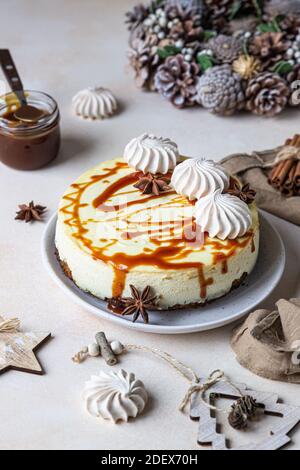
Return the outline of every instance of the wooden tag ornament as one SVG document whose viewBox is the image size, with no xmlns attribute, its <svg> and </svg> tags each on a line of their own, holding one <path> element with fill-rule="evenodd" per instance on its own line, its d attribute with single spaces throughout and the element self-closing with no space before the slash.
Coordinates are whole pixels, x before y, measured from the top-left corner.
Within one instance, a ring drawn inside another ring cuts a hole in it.
<svg viewBox="0 0 300 470">
<path fill-rule="evenodd" d="M 288 444 L 291 440 L 288 434 L 300 421 L 300 407 L 297 407 L 278 403 L 279 396 L 274 393 L 262 392 L 254 390 L 248 390 L 245 384 L 235 384 L 233 385 L 245 395 L 250 395 L 264 410 L 264 414 L 269 415 L 278 416 L 278 422 L 270 428 L 270 435 L 258 443 L 253 443 L 233 448 L 228 447 L 227 440 L 225 435 L 217 432 L 217 418 L 213 416 L 209 405 L 217 398 L 227 398 L 236 399 L 241 398 L 233 391 L 232 384 L 223 381 L 219 381 L 210 387 L 207 391 L 207 403 L 200 399 L 198 393 L 194 393 L 191 397 L 190 418 L 199 420 L 198 436 L 197 440 L 200 445 L 211 445 L 212 450 L 277 450 Z M 203 383 L 207 382 L 204 379 Z"/>
<path fill-rule="evenodd" d="M 42 375 L 44 371 L 35 355 L 35 351 L 51 337 L 51 333 L 20 332 L 19 329 L 20 323 L 17 319 L 7 320 L 3 319 L 0 315 L 0 375 L 10 369 L 30 373 Z"/>
</svg>

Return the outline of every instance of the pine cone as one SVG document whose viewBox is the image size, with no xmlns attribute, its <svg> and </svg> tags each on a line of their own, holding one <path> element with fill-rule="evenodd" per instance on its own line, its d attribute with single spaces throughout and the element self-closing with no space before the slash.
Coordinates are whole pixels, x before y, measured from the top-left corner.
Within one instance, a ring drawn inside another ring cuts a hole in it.
<svg viewBox="0 0 300 470">
<path fill-rule="evenodd" d="M 167 2 L 165 9 L 166 13 L 171 22 L 168 23 L 169 31 L 168 36 L 173 40 L 184 39 L 184 42 L 188 42 L 199 39 L 199 38 L 204 29 L 201 26 L 201 19 L 202 9 L 195 6 L 193 1 L 175 0 Z M 197 13 L 198 10 L 201 14 Z"/>
<path fill-rule="evenodd" d="M 234 0 L 205 0 L 206 5 L 208 10 L 207 16 L 209 20 L 210 26 L 215 30 L 221 32 L 224 28 L 227 23 L 227 19 L 230 13 L 231 8 L 233 4 Z"/>
<path fill-rule="evenodd" d="M 264 11 L 268 18 L 271 19 L 279 15 L 298 14 L 300 14 L 300 4 L 299 0 L 270 0 L 267 2 L 265 2 Z"/>
<path fill-rule="evenodd" d="M 284 35 L 287 40 L 293 41 L 298 34 L 299 36 L 300 26 L 300 14 L 291 14 L 286 16 L 285 16 L 280 23 L 280 28 Z"/>
<path fill-rule="evenodd" d="M 300 64 L 297 64 L 293 69 L 286 77 L 287 82 L 290 84 L 292 84 L 294 82 L 299 80 L 300 82 Z"/>
<path fill-rule="evenodd" d="M 261 62 L 253 56 L 249 56 L 241 55 L 240 57 L 233 62 L 233 66 L 232 67 L 234 72 L 238 73 L 243 79 L 248 80 L 259 73 L 261 69 Z"/>
<path fill-rule="evenodd" d="M 248 32 L 253 33 L 256 31 L 257 25 L 257 19 L 258 18 L 253 15 L 249 15 L 251 16 L 241 17 L 237 17 L 239 18 L 234 19 L 228 23 L 227 33 L 231 35 L 237 35 L 237 33 L 243 33 Z"/>
<path fill-rule="evenodd" d="M 204 107 L 215 113 L 226 115 L 231 115 L 237 110 L 244 108 L 244 93 L 243 93 L 241 77 L 237 74 L 232 72 L 230 65 L 223 65 L 210 68 L 206 72 L 199 80 L 197 100 Z"/>
<path fill-rule="evenodd" d="M 233 409 L 229 412 L 228 421 L 231 427 L 237 430 L 239 430 L 243 429 L 247 427 L 248 420 L 246 414 L 245 414 L 238 409 L 239 410 Z"/>
<path fill-rule="evenodd" d="M 173 40 L 177 40 L 181 38 L 186 42 L 197 40 L 200 36 L 204 29 L 197 23 L 199 22 L 192 19 L 189 20 L 186 20 L 175 24 L 171 28 L 169 32 L 169 37 Z"/>
<path fill-rule="evenodd" d="M 270 72 L 265 72 L 259 74 L 250 80 L 246 90 L 246 108 L 255 114 L 270 117 L 277 115 L 283 110 L 287 103 L 290 93 L 288 86 L 284 79 L 277 74 Z"/>
<path fill-rule="evenodd" d="M 282 33 L 268 32 L 254 37 L 253 41 L 249 48 L 251 54 L 261 59 L 262 63 L 263 70 L 269 69 L 271 66 L 280 61 L 283 60 L 285 54 L 290 45 L 290 42 L 285 40 Z"/>
<path fill-rule="evenodd" d="M 242 50 L 242 44 L 240 40 L 234 37 L 221 34 L 211 39 L 208 43 L 208 48 L 212 51 L 215 58 L 222 64 L 227 63 L 232 63 L 240 54 Z"/>
<path fill-rule="evenodd" d="M 287 75 L 286 80 L 287 80 L 290 92 L 289 105 L 292 106 L 299 106 L 300 104 L 300 64 L 299 64 L 294 67 L 294 69 Z"/>
<path fill-rule="evenodd" d="M 190 18 L 196 15 L 201 21 L 204 11 L 204 5 L 203 0 L 166 0 L 165 6 L 165 10 L 170 19 L 174 18 L 185 19 Z"/>
<path fill-rule="evenodd" d="M 130 31 L 131 31 L 145 19 L 149 13 L 147 8 L 142 4 L 137 4 L 139 5 L 134 6 L 132 10 L 127 12 L 125 15 L 126 17 L 125 23 L 127 24 L 129 32 Z"/>
<path fill-rule="evenodd" d="M 141 39 L 135 39 L 132 44 L 132 48 L 129 50 L 128 55 L 130 63 L 135 72 L 135 77 L 136 85 L 140 88 L 152 89 L 152 80 L 155 66 L 159 63 L 159 58 L 157 54 L 156 41 L 151 35 L 144 41 Z"/>
<path fill-rule="evenodd" d="M 171 101 L 174 106 L 181 108 L 194 105 L 197 89 L 199 70 L 199 66 L 195 63 L 190 63 L 184 60 L 184 57 L 180 54 L 174 56 L 168 57 L 163 64 L 159 66 L 155 75 L 155 87 L 159 93 L 163 95 L 167 99 Z"/>
<path fill-rule="evenodd" d="M 232 405 L 231 410 L 228 417 L 229 424 L 234 428 L 239 430 L 245 428 L 247 425 L 247 421 L 255 417 L 257 409 L 259 408 L 259 406 L 254 398 L 248 395 L 245 395 L 240 398 Z"/>
</svg>

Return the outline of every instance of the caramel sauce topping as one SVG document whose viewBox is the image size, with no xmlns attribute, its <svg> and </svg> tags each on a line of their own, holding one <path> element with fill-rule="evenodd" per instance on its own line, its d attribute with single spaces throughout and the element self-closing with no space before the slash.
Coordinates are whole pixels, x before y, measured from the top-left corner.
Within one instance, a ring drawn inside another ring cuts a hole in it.
<svg viewBox="0 0 300 470">
<path fill-rule="evenodd" d="M 94 210 L 106 213 L 110 213 L 122 217 L 122 208 L 146 204 L 150 201 L 157 203 L 153 208 L 181 205 L 190 206 L 194 204 L 171 190 L 158 196 L 152 195 L 144 195 L 132 186 L 138 181 L 139 172 L 133 172 L 120 178 L 109 184 L 110 177 L 114 177 L 129 166 L 124 162 L 117 161 L 112 168 L 104 168 L 101 173 L 93 175 L 86 182 L 73 184 L 72 187 L 74 191 L 63 196 L 66 203 L 60 210 L 66 216 L 64 223 L 72 229 L 72 235 L 91 255 L 96 260 L 100 260 L 112 266 L 114 271 L 114 277 L 112 289 L 112 297 L 118 297 L 122 295 L 125 285 L 127 273 L 139 266 L 153 266 L 166 270 L 178 270 L 195 268 L 198 273 L 200 298 L 205 298 L 207 293 L 207 287 L 213 284 L 213 277 L 205 278 L 203 264 L 196 260 L 186 261 L 187 256 L 191 253 L 200 252 L 209 247 L 215 264 L 221 261 L 222 273 L 226 274 L 228 270 L 227 261 L 237 250 L 246 246 L 253 238 L 254 233 L 250 232 L 240 239 L 220 241 L 210 239 L 207 234 L 202 234 L 202 240 L 193 218 L 189 217 L 168 221 L 160 220 L 151 230 L 150 235 L 147 229 L 149 225 L 147 221 L 141 220 L 138 225 L 138 230 L 121 230 L 120 239 L 99 240 L 108 242 L 102 247 L 96 246 L 89 237 L 85 222 L 80 218 L 80 210 L 88 204 L 82 202 L 84 193 L 92 186 L 101 182 L 109 185 L 91 202 Z M 134 240 L 146 234 L 154 247 L 150 250 L 147 246 L 137 254 L 128 254 L 123 251 L 107 254 L 107 246 L 117 246 L 121 239 L 126 240 Z M 123 204 L 113 204 L 111 199 L 119 194 L 123 189 L 122 195 L 135 193 L 138 197 Z M 144 210 L 139 207 L 133 213 L 137 215 Z M 164 199 L 167 194 L 172 196 L 168 200 Z"/>
</svg>

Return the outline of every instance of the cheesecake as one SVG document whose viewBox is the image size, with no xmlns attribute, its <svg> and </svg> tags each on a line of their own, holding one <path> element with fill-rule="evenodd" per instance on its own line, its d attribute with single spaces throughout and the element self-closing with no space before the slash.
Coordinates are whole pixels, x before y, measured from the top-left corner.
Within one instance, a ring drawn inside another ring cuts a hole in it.
<svg viewBox="0 0 300 470">
<path fill-rule="evenodd" d="M 121 298 L 130 296 L 130 284 L 142 291 L 148 285 L 156 297 L 155 308 L 165 310 L 200 304 L 222 297 L 239 285 L 254 268 L 259 251 L 259 219 L 255 202 L 244 197 L 237 181 L 230 177 L 220 165 L 210 160 L 198 159 L 182 159 L 176 145 L 170 140 L 144 135 L 130 142 L 126 148 L 123 157 L 108 160 L 87 171 L 66 189 L 59 204 L 55 241 L 58 258 L 64 271 L 80 289 L 104 300 Z"/>
</svg>

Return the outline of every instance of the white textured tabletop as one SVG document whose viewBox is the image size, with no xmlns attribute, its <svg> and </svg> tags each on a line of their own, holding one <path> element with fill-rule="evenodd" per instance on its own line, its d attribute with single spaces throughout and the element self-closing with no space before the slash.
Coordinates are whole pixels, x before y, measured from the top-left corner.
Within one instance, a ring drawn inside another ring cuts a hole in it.
<svg viewBox="0 0 300 470">
<path fill-rule="evenodd" d="M 200 109 L 178 111 L 157 95 L 138 91 L 126 66 L 127 31 L 123 23 L 124 13 L 137 0 L 51 0 L 1 0 L 1 46 L 10 48 L 26 88 L 47 91 L 58 100 L 62 117 L 62 148 L 59 158 L 45 169 L 29 173 L 14 171 L 0 164 L 0 315 L 7 317 L 18 316 L 24 329 L 52 331 L 53 339 L 41 349 L 38 355 L 47 372 L 43 377 L 12 371 L 0 375 L 0 449 L 196 449 L 197 424 L 176 410 L 186 390 L 186 383 L 162 362 L 140 353 L 129 353 L 121 359 L 122 366 L 143 380 L 152 398 L 144 415 L 132 422 L 116 426 L 93 418 L 84 411 L 80 395 L 85 381 L 94 373 L 106 367 L 100 358 L 91 359 L 82 365 L 74 365 L 70 359 L 75 352 L 90 341 L 97 331 L 105 330 L 110 338 L 160 348 L 169 352 L 203 376 L 217 368 L 223 369 L 231 378 L 262 390 L 277 392 L 285 402 L 300 406 L 299 386 L 272 382 L 258 377 L 239 366 L 229 345 L 232 326 L 204 333 L 172 337 L 137 333 L 99 320 L 72 303 L 49 277 L 42 264 L 40 246 L 44 225 L 39 223 L 28 225 L 13 220 L 17 204 L 33 200 L 49 207 L 47 218 L 55 212 L 60 196 L 67 185 L 80 174 L 100 161 L 119 155 L 129 139 L 147 130 L 176 139 L 183 154 L 203 155 L 217 159 L 231 153 L 269 148 L 279 145 L 288 137 L 299 131 L 299 113 L 292 111 L 270 120 L 243 115 L 225 119 L 211 115 Z M 82 88 L 97 84 L 110 87 L 121 102 L 122 113 L 103 122 L 85 122 L 71 114 L 70 106 L 72 95 Z M 263 305 L 271 306 L 278 298 L 300 295 L 300 262 L 299 241 L 300 229 L 274 217 L 269 217 L 282 235 L 287 251 L 287 265 L 284 277 L 275 292 Z M 293 434 L 293 443 L 288 448 L 300 449 L 300 427 Z"/>
</svg>

